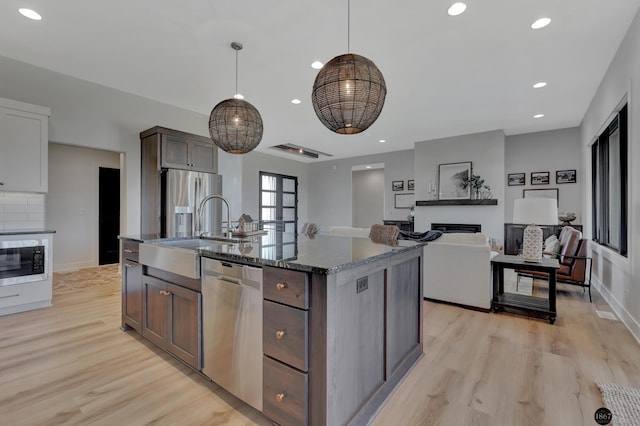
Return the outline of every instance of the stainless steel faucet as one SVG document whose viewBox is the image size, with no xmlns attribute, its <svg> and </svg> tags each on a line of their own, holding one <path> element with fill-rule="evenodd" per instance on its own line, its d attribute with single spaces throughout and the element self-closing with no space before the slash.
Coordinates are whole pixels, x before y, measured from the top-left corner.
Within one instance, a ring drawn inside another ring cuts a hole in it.
<svg viewBox="0 0 640 426">
<path fill-rule="evenodd" d="M 227 199 L 220 195 L 216 194 L 212 194 L 205 197 L 200 203 L 196 213 L 197 217 L 198 232 L 202 231 L 202 217 L 201 217 L 204 204 L 211 199 L 219 199 L 223 201 L 226 205 L 227 209 L 227 229 L 226 233 L 227 237 L 232 238 L 232 229 L 230 217 L 231 217 L 230 212 L 230 205 Z"/>
</svg>

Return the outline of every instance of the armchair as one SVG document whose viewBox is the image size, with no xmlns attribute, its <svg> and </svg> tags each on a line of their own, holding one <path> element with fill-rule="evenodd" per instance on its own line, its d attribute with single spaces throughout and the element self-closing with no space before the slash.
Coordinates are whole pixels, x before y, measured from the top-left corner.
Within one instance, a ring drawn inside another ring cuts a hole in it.
<svg viewBox="0 0 640 426">
<path fill-rule="evenodd" d="M 587 251 L 588 239 L 582 239 L 582 232 L 568 226 L 565 226 L 560 234 L 560 250 L 558 257 L 560 267 L 557 271 L 557 281 L 582 287 L 588 289 L 590 302 L 592 302 L 590 287 L 591 287 L 592 258 L 587 256 Z M 522 269 L 517 271 L 519 274 L 546 277 L 544 273 Z"/>
</svg>

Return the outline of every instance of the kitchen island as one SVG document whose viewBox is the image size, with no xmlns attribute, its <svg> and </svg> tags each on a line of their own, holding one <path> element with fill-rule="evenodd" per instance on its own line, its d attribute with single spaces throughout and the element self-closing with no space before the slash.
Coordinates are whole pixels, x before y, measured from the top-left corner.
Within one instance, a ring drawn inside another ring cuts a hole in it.
<svg viewBox="0 0 640 426">
<path fill-rule="evenodd" d="M 202 284 L 196 267 L 191 277 L 165 271 L 153 262 L 138 258 L 136 245 L 140 245 L 143 255 L 146 249 L 168 248 L 168 263 L 190 250 L 203 258 L 260 268 L 263 276 L 262 299 L 262 372 L 261 403 L 252 405 L 281 425 L 324 425 L 365 424 L 373 418 L 395 387 L 422 355 L 422 244 L 409 241 L 398 241 L 395 246 L 374 243 L 370 239 L 322 235 L 310 237 L 271 232 L 254 240 L 236 243 L 193 239 L 160 239 L 152 235 L 123 237 L 123 327 L 130 327 L 198 370 L 206 371 L 208 359 L 202 360 L 202 341 L 211 337 L 202 331 Z M 174 301 L 164 305 L 170 312 L 157 309 L 159 295 L 171 297 Z M 134 268 L 141 268 L 135 273 L 126 272 Z M 191 274 L 191 265 L 184 274 Z M 177 320 L 183 323 L 167 323 Z"/>
</svg>

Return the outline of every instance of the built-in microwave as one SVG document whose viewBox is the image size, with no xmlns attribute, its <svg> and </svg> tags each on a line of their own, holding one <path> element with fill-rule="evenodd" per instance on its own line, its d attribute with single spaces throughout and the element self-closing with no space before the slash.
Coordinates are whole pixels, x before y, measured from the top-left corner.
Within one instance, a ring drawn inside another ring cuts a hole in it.
<svg viewBox="0 0 640 426">
<path fill-rule="evenodd" d="M 48 259 L 49 239 L 26 239 L 24 240 L 11 240 L 0 241 L 0 286 L 39 281 L 48 279 L 50 273 Z"/>
</svg>

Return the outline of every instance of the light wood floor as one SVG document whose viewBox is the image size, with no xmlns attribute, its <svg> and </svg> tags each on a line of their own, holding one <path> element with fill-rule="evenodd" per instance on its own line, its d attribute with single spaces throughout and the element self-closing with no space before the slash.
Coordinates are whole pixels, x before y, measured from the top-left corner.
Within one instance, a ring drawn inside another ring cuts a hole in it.
<svg viewBox="0 0 640 426">
<path fill-rule="evenodd" d="M 376 426 L 395 425 L 592 425 L 594 411 L 603 404 L 594 380 L 604 380 L 640 388 L 640 346 L 620 322 L 601 319 L 595 313 L 595 309 L 610 310 L 594 290 L 594 303 L 590 305 L 581 288 L 559 285 L 558 318 L 555 325 L 539 320 L 507 314 L 482 313 L 443 304 L 426 302 L 424 323 L 425 355 L 393 395 L 374 422 Z M 0 317 L 0 425 L 102 424 L 113 425 L 173 424 L 180 425 L 271 425 L 265 417 L 153 346 L 135 333 L 120 331 L 120 277 L 115 266 L 110 266 L 54 275 L 54 307 Z M 544 291 L 545 283 L 536 281 L 536 291 Z"/>
</svg>

